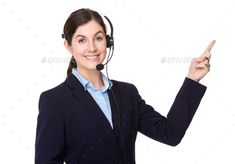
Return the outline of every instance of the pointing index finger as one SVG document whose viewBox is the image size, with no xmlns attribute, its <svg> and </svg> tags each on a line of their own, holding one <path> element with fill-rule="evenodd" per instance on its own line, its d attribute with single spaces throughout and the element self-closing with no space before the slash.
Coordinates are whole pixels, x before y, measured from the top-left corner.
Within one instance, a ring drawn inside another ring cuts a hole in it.
<svg viewBox="0 0 235 164">
<path fill-rule="evenodd" d="M 214 45 L 216 41 L 217 40 L 213 40 L 208 46 L 205 50 L 204 53 L 209 53 Z"/>
</svg>

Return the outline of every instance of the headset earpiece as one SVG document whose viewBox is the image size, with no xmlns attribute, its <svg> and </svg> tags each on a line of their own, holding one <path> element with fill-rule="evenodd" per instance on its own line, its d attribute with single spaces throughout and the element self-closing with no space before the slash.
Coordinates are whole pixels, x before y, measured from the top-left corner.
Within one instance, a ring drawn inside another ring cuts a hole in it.
<svg viewBox="0 0 235 164">
<path fill-rule="evenodd" d="M 114 41 L 113 37 L 109 36 L 111 35 L 106 35 L 107 47 L 108 48 L 112 47 L 113 45 L 114 47 Z"/>
<path fill-rule="evenodd" d="M 108 22 L 110 27 L 111 33 L 110 31 L 110 35 L 106 35 L 107 47 L 108 48 L 110 48 L 114 46 L 113 30 L 113 26 L 111 22 L 107 16 L 104 16 L 104 17 Z"/>
</svg>

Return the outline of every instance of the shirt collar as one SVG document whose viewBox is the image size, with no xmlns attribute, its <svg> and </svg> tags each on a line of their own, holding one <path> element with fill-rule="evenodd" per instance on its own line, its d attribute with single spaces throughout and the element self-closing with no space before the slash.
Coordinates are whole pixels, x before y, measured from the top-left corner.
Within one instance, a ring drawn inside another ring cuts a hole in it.
<svg viewBox="0 0 235 164">
<path fill-rule="evenodd" d="M 104 86 L 100 89 L 95 88 L 92 84 L 91 82 L 90 82 L 81 75 L 77 70 L 77 68 L 73 68 L 72 70 L 72 74 L 78 79 L 83 86 L 86 91 L 89 88 L 93 90 L 101 90 L 99 91 L 104 92 L 111 88 L 113 84 L 112 84 L 111 80 L 110 80 L 101 72 L 102 79 L 104 83 Z"/>
</svg>

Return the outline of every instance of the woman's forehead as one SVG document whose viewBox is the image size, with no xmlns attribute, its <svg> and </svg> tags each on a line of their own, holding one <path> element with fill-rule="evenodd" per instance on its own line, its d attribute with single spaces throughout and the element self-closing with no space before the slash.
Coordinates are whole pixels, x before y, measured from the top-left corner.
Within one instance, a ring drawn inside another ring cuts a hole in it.
<svg viewBox="0 0 235 164">
<path fill-rule="evenodd" d="M 104 30 L 100 24 L 94 20 L 89 21 L 88 23 L 78 26 L 76 30 L 75 35 L 82 35 L 86 36 L 93 35 L 97 35 L 95 34 L 102 32 L 100 33 L 104 33 Z"/>
</svg>

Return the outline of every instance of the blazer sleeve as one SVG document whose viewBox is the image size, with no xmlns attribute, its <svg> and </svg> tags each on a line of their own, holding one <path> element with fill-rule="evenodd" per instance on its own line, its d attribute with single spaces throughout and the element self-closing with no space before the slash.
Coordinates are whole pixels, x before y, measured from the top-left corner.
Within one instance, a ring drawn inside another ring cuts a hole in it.
<svg viewBox="0 0 235 164">
<path fill-rule="evenodd" d="M 197 109 L 204 94 L 206 90 L 206 87 L 197 82 L 194 81 L 186 77 L 185 80 L 176 97 L 166 117 L 155 111 L 151 106 L 146 104 L 144 100 L 139 96 L 140 100 L 138 104 L 139 118 L 138 130 L 145 135 L 153 139 L 164 143 L 173 146 L 175 146 L 180 143 Z"/>
<path fill-rule="evenodd" d="M 40 95 L 39 102 L 39 112 L 37 122 L 36 138 L 35 147 L 35 164 L 50 164 L 54 163 L 63 164 L 63 160 L 64 142 L 65 139 L 64 134 L 64 128 L 61 110 L 60 109 L 58 103 L 55 98 L 57 96 L 47 92 L 45 92 Z"/>
</svg>

